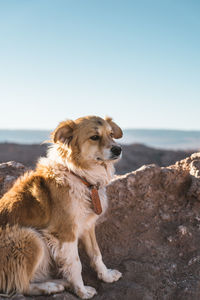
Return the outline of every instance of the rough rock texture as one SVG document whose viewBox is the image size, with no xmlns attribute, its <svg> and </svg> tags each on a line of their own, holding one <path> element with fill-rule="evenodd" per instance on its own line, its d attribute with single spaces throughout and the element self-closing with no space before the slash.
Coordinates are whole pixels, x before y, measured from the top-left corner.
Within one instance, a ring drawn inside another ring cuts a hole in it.
<svg viewBox="0 0 200 300">
<path fill-rule="evenodd" d="M 28 170 L 25 166 L 18 162 L 11 161 L 9 162 L 8 162 L 0 164 L 0 198 L 13 184 L 13 183 L 16 179 L 18 177 Z"/>
<path fill-rule="evenodd" d="M 105 262 L 110 267 L 117 267 L 123 274 L 123 279 L 113 284 L 106 284 L 96 279 L 96 275 L 88 265 L 88 260 L 80 244 L 81 257 L 84 262 L 83 276 L 85 283 L 97 287 L 98 295 L 93 299 L 102 300 L 114 299 L 121 300 L 161 300 L 195 300 L 200 299 L 200 152 L 171 166 L 161 168 L 155 165 L 144 166 L 136 171 L 125 175 L 116 177 L 107 189 L 110 203 L 110 208 L 105 222 L 97 226 L 97 236 Z M 67 292 L 62 294 L 51 296 L 47 299 L 78 299 L 73 295 Z M 24 299 L 24 296 L 14 296 L 13 299 Z M 44 297 L 37 297 L 37 299 L 44 299 Z M 1 185 L 4 189 L 4 180 Z M 4 167 L 5 172 L 9 170 Z"/>
<path fill-rule="evenodd" d="M 165 166 L 173 164 L 177 161 L 186 158 L 196 151 L 176 151 L 160 149 L 156 149 L 139 144 L 134 144 L 130 145 L 122 145 L 123 150 L 123 154 L 122 158 L 116 167 L 116 174 L 124 174 L 133 171 L 146 164 L 151 164 L 153 163 L 159 166 Z M 0 144 L 0 163 L 10 161 L 17 161 L 29 167 L 34 167 L 38 157 L 45 155 L 48 145 L 49 144 L 36 145 L 28 145 L 5 143 Z"/>
</svg>

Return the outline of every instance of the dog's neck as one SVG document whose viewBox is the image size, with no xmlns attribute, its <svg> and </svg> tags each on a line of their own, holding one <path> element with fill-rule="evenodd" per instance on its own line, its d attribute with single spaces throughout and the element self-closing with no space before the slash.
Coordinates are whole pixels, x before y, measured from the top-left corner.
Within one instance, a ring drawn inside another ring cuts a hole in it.
<svg viewBox="0 0 200 300">
<path fill-rule="evenodd" d="M 66 162 L 67 168 L 74 173 L 79 176 L 86 179 L 90 184 L 95 185 L 104 186 L 108 184 L 112 179 L 114 174 L 114 168 L 112 163 L 100 164 L 96 164 L 92 166 L 88 169 L 81 169 L 75 166 L 69 162 Z"/>
<path fill-rule="evenodd" d="M 108 184 L 112 179 L 114 175 L 114 170 L 115 170 L 112 162 L 108 162 L 100 164 L 99 163 L 93 164 L 90 168 L 86 169 L 82 169 L 69 161 L 67 158 L 62 158 L 57 150 L 57 147 L 53 146 L 48 149 L 47 157 L 43 157 L 39 159 L 39 163 L 40 165 L 44 165 L 50 167 L 55 170 L 55 174 L 59 173 L 58 172 L 58 168 L 59 168 L 61 172 L 70 172 L 70 171 L 79 176 L 86 179 L 90 184 L 94 185 L 98 185 L 102 187 Z"/>
</svg>

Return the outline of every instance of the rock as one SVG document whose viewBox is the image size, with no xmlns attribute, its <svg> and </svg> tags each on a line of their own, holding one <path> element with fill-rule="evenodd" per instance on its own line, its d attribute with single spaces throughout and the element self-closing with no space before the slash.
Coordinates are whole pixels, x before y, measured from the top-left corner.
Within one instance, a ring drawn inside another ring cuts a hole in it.
<svg viewBox="0 0 200 300">
<path fill-rule="evenodd" d="M 10 161 L 5 163 L 0 164 L 0 197 L 11 187 L 16 179 L 26 171 L 29 169 L 20 163 L 14 161 Z"/>
<path fill-rule="evenodd" d="M 83 277 L 86 284 L 93 286 L 99 291 L 95 299 L 100 300 L 116 299 L 121 300 L 148 300 L 161 299 L 165 300 L 200 299 L 200 190 L 200 153 L 196 153 L 191 156 L 168 167 L 160 167 L 156 165 L 148 165 L 125 175 L 116 177 L 107 188 L 110 205 L 105 221 L 97 226 L 97 237 L 105 263 L 110 267 L 119 269 L 123 274 L 122 279 L 114 284 L 107 284 L 97 280 L 95 272 L 90 268 L 89 263 L 81 244 L 80 252 L 83 263 Z M 6 176 L 19 176 L 19 169 L 1 168 L 0 164 L 1 187 L 5 189 Z M 77 299 L 73 294 L 65 293 L 48 297 L 48 299 Z M 45 300 L 47 297 L 37 297 Z"/>
</svg>

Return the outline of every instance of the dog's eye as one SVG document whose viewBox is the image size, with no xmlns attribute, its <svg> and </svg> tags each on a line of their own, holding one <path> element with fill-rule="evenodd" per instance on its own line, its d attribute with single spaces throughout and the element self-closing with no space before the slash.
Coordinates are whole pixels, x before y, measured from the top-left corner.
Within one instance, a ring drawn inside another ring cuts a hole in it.
<svg viewBox="0 0 200 300">
<path fill-rule="evenodd" d="M 114 135 L 112 131 L 110 134 L 111 139 L 112 138 L 114 138 Z"/>
<path fill-rule="evenodd" d="M 93 135 L 95 136 L 91 136 L 90 139 L 95 141 L 100 139 L 100 136 L 98 135 Z"/>
</svg>

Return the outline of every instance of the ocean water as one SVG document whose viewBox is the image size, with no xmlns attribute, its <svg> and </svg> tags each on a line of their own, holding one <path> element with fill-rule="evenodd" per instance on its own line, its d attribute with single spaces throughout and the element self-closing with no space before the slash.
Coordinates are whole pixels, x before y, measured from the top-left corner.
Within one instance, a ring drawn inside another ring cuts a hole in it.
<svg viewBox="0 0 200 300">
<path fill-rule="evenodd" d="M 180 149 L 189 150 L 200 150 L 200 131 L 192 131 L 170 130 L 164 130 L 134 129 L 125 129 L 123 138 L 119 140 L 120 143 L 125 144 L 139 143 L 144 144 L 151 147 L 176 150 Z M 44 141 L 49 139 L 51 131 L 45 130 L 0 130 L 0 143 L 8 142 L 8 143 L 31 144 L 39 144 Z"/>
<path fill-rule="evenodd" d="M 0 130 L 0 143 L 8 142 L 9 143 L 29 144 L 39 144 L 49 139 L 51 131 L 43 130 Z"/>
<path fill-rule="evenodd" d="M 160 129 L 156 130 L 136 129 L 126 129 L 124 133 L 123 143 L 140 143 L 157 148 L 171 149 L 176 150 L 200 150 L 200 131 L 193 131 L 171 130 L 166 130 Z"/>
</svg>

